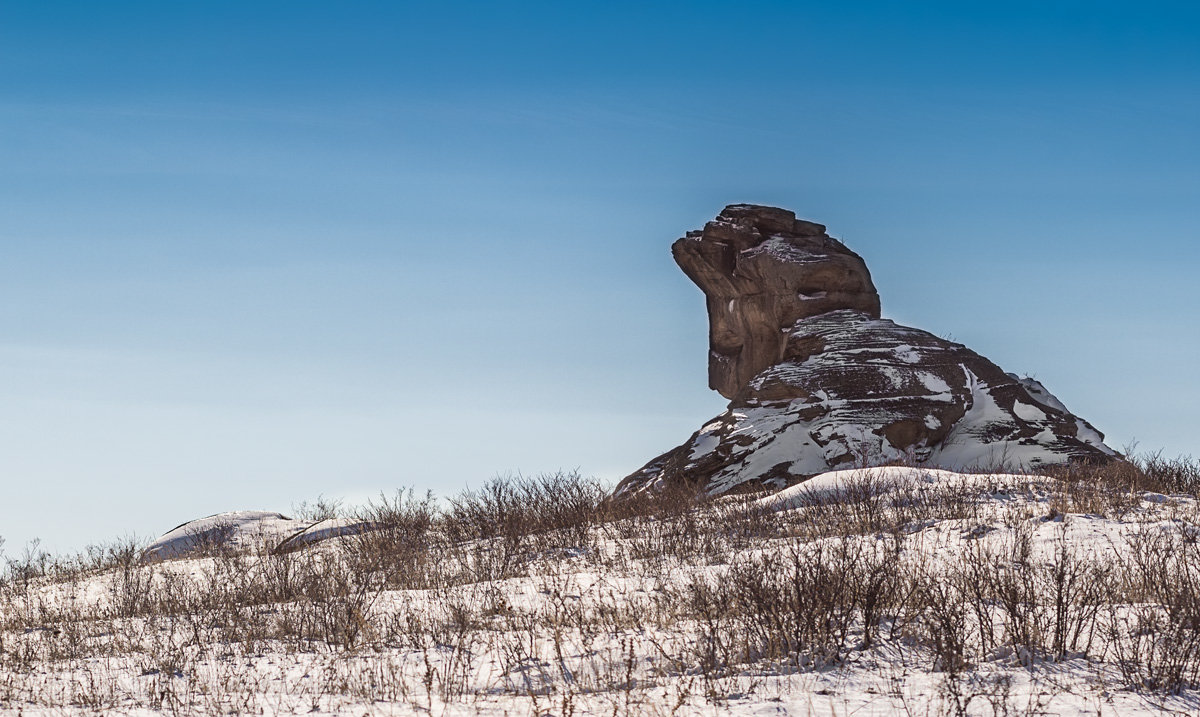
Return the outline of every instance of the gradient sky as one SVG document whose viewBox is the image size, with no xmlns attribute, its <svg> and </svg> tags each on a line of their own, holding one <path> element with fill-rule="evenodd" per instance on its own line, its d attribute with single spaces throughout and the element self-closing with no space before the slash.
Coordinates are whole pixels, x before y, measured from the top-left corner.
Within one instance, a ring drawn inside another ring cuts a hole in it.
<svg viewBox="0 0 1200 717">
<path fill-rule="evenodd" d="M 669 243 L 735 201 L 782 205 L 825 224 L 869 263 L 887 316 L 963 342 L 1010 370 L 1033 375 L 1106 434 L 1112 446 L 1200 455 L 1198 289 L 1200 246 L 1200 14 L 1193 3 L 764 3 L 61 2 L 0 2 L 0 534 L 11 557 L 36 535 L 57 552 L 130 534 L 150 538 L 188 519 L 235 508 L 287 509 L 320 495 L 354 502 L 404 486 L 448 495 L 502 473 L 573 469 L 614 481 L 685 438 L 725 405 L 706 385 L 706 322 L 701 294 L 670 261 Z"/>
</svg>

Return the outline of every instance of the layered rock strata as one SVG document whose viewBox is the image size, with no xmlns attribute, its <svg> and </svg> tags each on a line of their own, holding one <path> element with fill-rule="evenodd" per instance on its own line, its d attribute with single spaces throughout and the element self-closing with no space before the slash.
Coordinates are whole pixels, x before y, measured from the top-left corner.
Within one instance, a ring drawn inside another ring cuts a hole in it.
<svg viewBox="0 0 1200 717">
<path fill-rule="evenodd" d="M 1074 461 L 1106 461 L 1117 457 L 1094 426 L 1074 415 L 1038 382 L 1008 373 L 965 346 L 880 318 L 879 299 L 862 258 L 825 233 L 824 228 L 776 208 L 733 204 L 699 232 L 690 232 L 671 247 L 677 263 L 706 294 L 710 323 L 709 385 L 731 400 L 727 411 L 708 422 L 682 445 L 658 457 L 620 483 L 617 493 L 683 485 L 712 495 L 767 486 L 782 487 L 829 470 L 899 461 L 958 470 L 1027 470 Z"/>
</svg>

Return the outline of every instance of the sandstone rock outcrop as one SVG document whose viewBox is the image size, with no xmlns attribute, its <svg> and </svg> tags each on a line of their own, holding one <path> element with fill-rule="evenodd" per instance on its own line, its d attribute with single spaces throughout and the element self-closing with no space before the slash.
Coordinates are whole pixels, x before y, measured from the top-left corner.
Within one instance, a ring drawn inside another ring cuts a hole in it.
<svg viewBox="0 0 1200 717">
<path fill-rule="evenodd" d="M 684 444 L 658 457 L 620 483 L 616 494 L 668 486 L 686 486 L 711 494 L 769 486 L 782 487 L 830 470 L 900 461 L 957 470 L 990 469 L 1026 470 L 1073 461 L 1106 461 L 1117 457 L 1094 427 L 1071 413 L 1037 381 L 1010 374 L 963 345 L 881 318 L 879 300 L 863 260 L 825 232 L 823 226 L 795 219 L 793 213 L 770 207 L 731 205 L 700 232 L 690 232 L 671 247 L 678 265 L 705 291 L 710 319 L 709 385 L 731 400 L 728 410 L 707 423 Z"/>
<path fill-rule="evenodd" d="M 797 320 L 839 309 L 856 309 L 878 318 L 881 304 L 863 259 L 827 234 L 823 225 L 797 219 L 789 210 L 749 205 L 730 205 L 700 231 L 690 232 L 671 246 L 677 264 L 705 293 L 710 325 L 709 386 L 729 399 L 756 374 L 782 360 L 788 331 Z"/>
</svg>

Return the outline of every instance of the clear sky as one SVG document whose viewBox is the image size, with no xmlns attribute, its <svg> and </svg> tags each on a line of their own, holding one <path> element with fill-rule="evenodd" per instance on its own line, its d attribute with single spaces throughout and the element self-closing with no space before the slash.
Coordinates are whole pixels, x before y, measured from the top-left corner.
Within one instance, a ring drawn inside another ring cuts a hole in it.
<svg viewBox="0 0 1200 717">
<path fill-rule="evenodd" d="M 668 243 L 736 201 L 781 205 L 826 225 L 869 263 L 887 316 L 966 343 L 1008 370 L 1033 374 L 1120 447 L 1132 440 L 1169 454 L 1200 454 L 1197 272 L 1200 260 L 1200 12 L 1187 2 L 774 3 L 123 2 L 0 2 L 0 534 L 11 557 L 36 535 L 57 552 L 128 534 L 152 537 L 186 520 L 228 509 L 286 509 L 319 495 L 356 501 L 404 486 L 448 495 L 502 473 L 569 469 L 614 481 L 685 438 L 725 405 L 706 385 L 706 322 L 701 295 L 671 262 Z"/>
</svg>

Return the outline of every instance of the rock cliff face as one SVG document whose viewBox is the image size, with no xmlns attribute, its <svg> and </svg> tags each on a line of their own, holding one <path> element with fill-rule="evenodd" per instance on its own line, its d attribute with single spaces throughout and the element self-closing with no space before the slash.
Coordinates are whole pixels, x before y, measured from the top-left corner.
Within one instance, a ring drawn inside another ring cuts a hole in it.
<svg viewBox="0 0 1200 717">
<path fill-rule="evenodd" d="M 839 309 L 856 309 L 878 318 L 881 304 L 863 259 L 826 234 L 823 225 L 797 219 L 792 211 L 749 205 L 730 205 L 700 231 L 692 231 L 672 245 L 672 254 L 682 270 L 705 292 L 710 324 L 709 386 L 730 399 L 758 373 L 782 360 L 788 331 L 797 320 Z"/>
<path fill-rule="evenodd" d="M 616 493 L 685 485 L 711 494 L 769 486 L 782 487 L 829 470 L 900 460 L 956 470 L 989 469 L 1025 470 L 1073 461 L 1106 461 L 1117 457 L 1093 426 L 1072 414 L 1037 381 L 1009 374 L 965 346 L 880 318 L 879 299 L 862 258 L 824 233 L 824 227 L 797 219 L 788 211 L 767 207 L 733 204 L 700 232 L 691 232 L 672 246 L 676 261 L 706 294 L 710 321 L 709 385 L 731 400 L 728 410 L 702 427 L 687 442 L 655 459 L 620 483 Z"/>
</svg>

